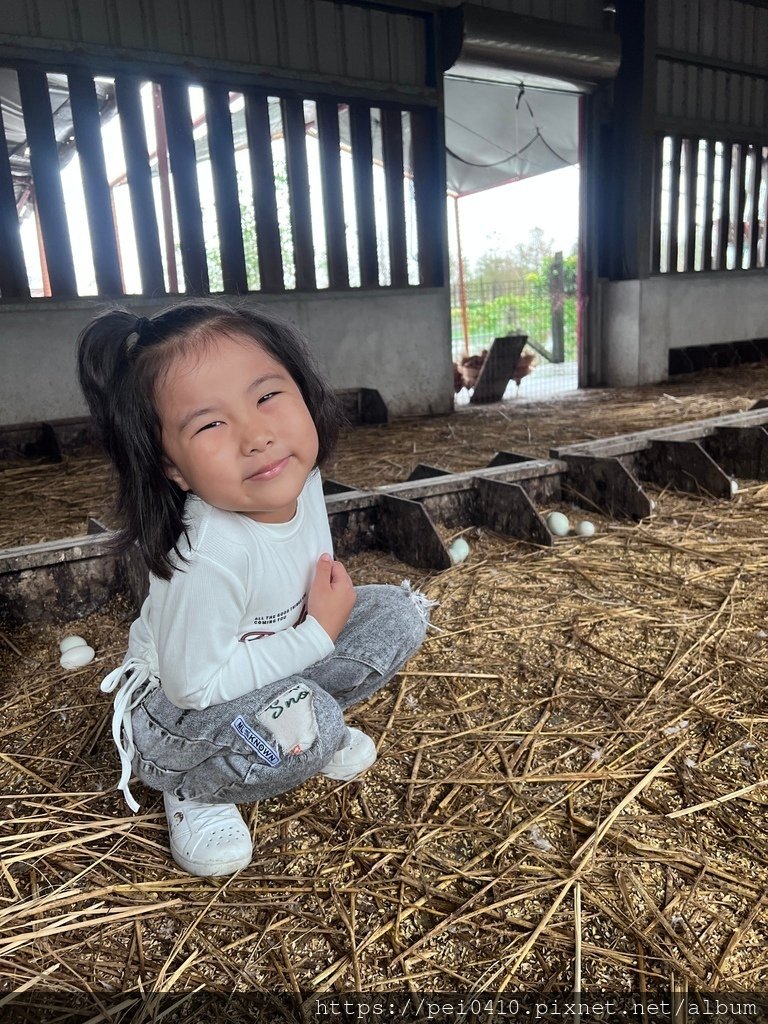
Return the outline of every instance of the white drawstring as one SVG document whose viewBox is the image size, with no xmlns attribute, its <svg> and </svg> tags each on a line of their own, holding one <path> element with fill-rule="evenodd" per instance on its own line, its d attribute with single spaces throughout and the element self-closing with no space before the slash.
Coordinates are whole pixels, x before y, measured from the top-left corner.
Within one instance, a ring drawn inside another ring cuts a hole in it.
<svg viewBox="0 0 768 1024">
<path fill-rule="evenodd" d="M 115 697 L 112 721 L 112 736 L 120 758 L 121 766 L 121 776 L 117 787 L 122 793 L 127 804 L 132 811 L 137 812 L 140 806 L 131 793 L 128 785 L 131 774 L 133 757 L 135 753 L 131 716 L 133 711 L 151 690 L 159 687 L 159 679 L 152 673 L 149 665 L 146 661 L 135 658 L 128 658 L 123 664 L 105 677 L 100 687 L 103 692 L 110 693 L 115 689 L 123 678 L 127 677 L 125 682 Z"/>
</svg>

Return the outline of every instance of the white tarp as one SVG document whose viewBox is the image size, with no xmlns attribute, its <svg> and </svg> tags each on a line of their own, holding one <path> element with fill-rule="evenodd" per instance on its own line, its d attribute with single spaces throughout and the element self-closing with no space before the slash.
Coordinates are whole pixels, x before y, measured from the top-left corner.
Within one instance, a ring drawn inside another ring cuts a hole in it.
<svg viewBox="0 0 768 1024">
<path fill-rule="evenodd" d="M 448 191 L 457 195 L 467 194 L 578 163 L 578 94 L 445 77 L 445 130 Z"/>
</svg>

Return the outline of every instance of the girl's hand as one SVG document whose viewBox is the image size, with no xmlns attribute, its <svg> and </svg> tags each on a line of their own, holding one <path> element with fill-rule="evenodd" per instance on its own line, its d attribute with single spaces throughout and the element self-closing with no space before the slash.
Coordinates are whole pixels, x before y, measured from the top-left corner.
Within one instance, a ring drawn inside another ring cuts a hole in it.
<svg viewBox="0 0 768 1024">
<path fill-rule="evenodd" d="M 352 581 L 341 562 L 332 560 L 331 555 L 325 554 L 318 560 L 315 576 L 309 591 L 307 612 L 315 618 L 334 642 L 349 619 L 356 597 Z"/>
</svg>

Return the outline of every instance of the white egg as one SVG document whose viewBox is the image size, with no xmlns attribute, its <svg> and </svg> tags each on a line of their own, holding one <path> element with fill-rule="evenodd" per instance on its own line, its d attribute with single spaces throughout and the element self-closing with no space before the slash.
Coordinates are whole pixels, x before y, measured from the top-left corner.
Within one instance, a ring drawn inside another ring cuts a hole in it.
<svg viewBox="0 0 768 1024">
<path fill-rule="evenodd" d="M 590 537 L 594 535 L 596 531 L 595 525 L 590 521 L 585 520 L 578 523 L 576 530 L 577 534 L 584 537 Z"/>
<path fill-rule="evenodd" d="M 448 549 L 449 556 L 453 565 L 457 564 L 465 560 L 468 556 L 470 552 L 470 547 L 466 540 L 462 537 L 457 537 L 451 544 Z"/>
<path fill-rule="evenodd" d="M 82 667 L 90 663 L 95 658 L 95 652 L 93 648 L 86 644 L 80 644 L 71 647 L 63 653 L 60 659 L 60 663 L 63 668 L 70 670 Z"/>
<path fill-rule="evenodd" d="M 731 494 L 734 495 L 739 492 L 739 485 L 737 480 L 731 478 L 730 485 Z"/>
<path fill-rule="evenodd" d="M 61 653 L 60 663 L 62 667 L 68 670 L 79 668 L 88 664 L 95 658 L 95 651 L 87 643 L 83 637 L 76 635 L 68 635 L 61 640 L 59 645 Z"/>
<path fill-rule="evenodd" d="M 563 513 L 557 512 L 552 512 L 547 517 L 546 522 L 550 532 L 556 536 L 563 537 L 568 534 L 570 527 L 569 520 Z"/>
<path fill-rule="evenodd" d="M 62 653 L 79 646 L 87 646 L 87 642 L 83 637 L 75 635 L 66 635 L 60 642 L 59 646 Z"/>
</svg>

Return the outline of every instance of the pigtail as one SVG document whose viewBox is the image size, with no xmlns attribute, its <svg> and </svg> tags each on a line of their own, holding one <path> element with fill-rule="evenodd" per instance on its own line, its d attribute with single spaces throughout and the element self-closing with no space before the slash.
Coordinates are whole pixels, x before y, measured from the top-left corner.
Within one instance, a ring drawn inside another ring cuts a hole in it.
<svg viewBox="0 0 768 1024">
<path fill-rule="evenodd" d="M 180 558 L 177 542 L 185 529 L 183 512 L 186 495 L 167 477 L 164 471 L 160 424 L 152 402 L 152 381 L 140 368 L 139 352 L 152 346 L 152 323 L 122 309 L 114 309 L 94 319 L 78 337 L 78 374 L 81 388 L 103 446 L 117 473 L 116 511 L 122 526 L 116 537 L 115 550 L 122 552 L 137 546 L 149 570 L 167 581 L 178 564 L 171 560 L 172 551 Z"/>
<path fill-rule="evenodd" d="M 113 424 L 116 408 L 116 399 L 121 383 L 129 372 L 128 363 L 129 340 L 134 332 L 137 318 L 127 310 L 115 309 L 98 316 L 80 333 L 77 343 L 77 357 L 79 382 L 100 439 L 108 453 L 112 458 Z"/>
</svg>

